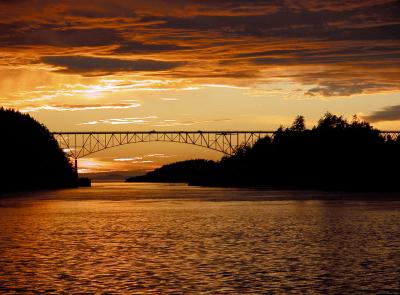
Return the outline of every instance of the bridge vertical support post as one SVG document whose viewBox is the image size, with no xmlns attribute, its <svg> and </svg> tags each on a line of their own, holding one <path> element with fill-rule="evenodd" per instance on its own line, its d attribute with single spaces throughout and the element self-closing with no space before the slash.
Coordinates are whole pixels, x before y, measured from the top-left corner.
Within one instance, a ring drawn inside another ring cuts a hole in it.
<svg viewBox="0 0 400 295">
<path fill-rule="evenodd" d="M 76 158 L 74 158 L 74 168 L 75 176 L 77 180 L 79 179 L 78 168 L 78 159 Z"/>
</svg>

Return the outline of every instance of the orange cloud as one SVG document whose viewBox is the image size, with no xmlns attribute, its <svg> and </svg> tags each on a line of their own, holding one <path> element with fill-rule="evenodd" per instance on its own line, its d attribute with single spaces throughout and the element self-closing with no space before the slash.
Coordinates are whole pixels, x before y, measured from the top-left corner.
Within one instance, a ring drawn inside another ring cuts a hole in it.
<svg viewBox="0 0 400 295">
<path fill-rule="evenodd" d="M 0 67 L 31 66 L 51 67 L 58 73 L 88 76 L 113 75 L 130 72 L 140 73 L 141 77 L 150 77 L 162 79 L 180 79 L 199 84 L 221 84 L 244 87 L 268 83 L 278 78 L 287 78 L 310 88 L 304 94 L 318 96 L 347 96 L 363 93 L 374 93 L 399 90 L 400 75 L 398 67 L 400 53 L 398 5 L 396 0 L 360 1 L 271 1 L 254 0 L 244 1 L 233 0 L 215 1 L 178 0 L 164 1 L 110 1 L 100 0 L 73 5 L 68 1 L 37 0 L 34 5 L 29 1 L 1 1 L 0 47 L 6 57 L 0 60 Z"/>
<path fill-rule="evenodd" d="M 168 155 L 161 153 L 158 154 L 153 154 L 123 158 L 82 158 L 78 160 L 79 173 L 98 173 L 116 171 L 124 171 L 147 170 L 151 170 L 161 166 L 164 162 L 166 158 L 171 158 L 175 155 Z"/>
</svg>

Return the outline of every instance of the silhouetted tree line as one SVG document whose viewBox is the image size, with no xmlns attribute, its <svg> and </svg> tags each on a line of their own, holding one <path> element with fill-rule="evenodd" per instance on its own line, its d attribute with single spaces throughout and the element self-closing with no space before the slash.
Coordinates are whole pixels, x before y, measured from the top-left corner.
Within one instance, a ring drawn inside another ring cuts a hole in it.
<svg viewBox="0 0 400 295">
<path fill-rule="evenodd" d="M 354 117 L 350 123 L 341 116 L 326 113 L 312 129 L 306 129 L 304 116 L 298 116 L 290 127 L 286 128 L 281 127 L 277 130 L 272 138 L 268 136 L 257 141 L 252 147 L 246 146 L 240 147 L 233 156 L 223 157 L 221 161 L 199 168 L 192 165 L 202 162 L 192 162 L 185 171 L 183 178 L 171 177 L 175 172 L 173 168 L 185 165 L 176 163 L 167 170 L 162 168 L 156 170 L 157 181 L 174 179 L 200 185 L 221 186 L 254 186 L 308 189 L 353 190 L 399 190 L 398 182 L 400 158 L 400 141 L 386 138 L 366 122 Z M 142 178 L 152 181 L 152 172 Z M 190 173 L 192 168 L 197 173 Z"/>
<path fill-rule="evenodd" d="M 25 190 L 55 188 L 76 186 L 77 182 L 75 174 L 72 166 L 65 154 L 59 147 L 56 141 L 46 127 L 36 121 L 27 114 L 22 114 L 16 111 L 8 109 L 0 108 L 0 152 L 1 158 L 0 171 L 0 192 L 16 190 Z"/>
<path fill-rule="evenodd" d="M 183 161 L 165 165 L 153 171 L 149 172 L 145 175 L 133 177 L 126 180 L 129 182 L 139 181 L 147 182 L 145 181 L 158 182 L 182 182 L 186 183 L 195 182 L 204 182 L 208 181 L 208 172 L 213 171 L 217 168 L 217 163 L 213 161 L 209 160 L 198 159 L 194 160 Z"/>
</svg>

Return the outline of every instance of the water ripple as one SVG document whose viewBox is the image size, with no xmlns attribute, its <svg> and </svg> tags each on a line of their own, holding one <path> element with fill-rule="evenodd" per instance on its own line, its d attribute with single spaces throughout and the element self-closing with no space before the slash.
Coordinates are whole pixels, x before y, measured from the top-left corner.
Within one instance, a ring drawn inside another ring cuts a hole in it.
<svg viewBox="0 0 400 295">
<path fill-rule="evenodd" d="M 177 186 L 167 189 L 155 185 L 143 187 L 118 186 L 118 194 L 107 185 L 90 190 L 73 190 L 41 193 L 19 201 L 3 200 L 0 207 L 0 292 L 6 294 L 244 294 L 274 294 L 305 293 L 322 294 L 399 293 L 400 289 L 398 274 L 400 270 L 400 201 L 350 201 L 312 200 L 276 200 L 276 194 L 268 201 L 269 192 L 238 190 L 206 189 Z M 244 201 L 247 196 L 254 201 Z"/>
</svg>

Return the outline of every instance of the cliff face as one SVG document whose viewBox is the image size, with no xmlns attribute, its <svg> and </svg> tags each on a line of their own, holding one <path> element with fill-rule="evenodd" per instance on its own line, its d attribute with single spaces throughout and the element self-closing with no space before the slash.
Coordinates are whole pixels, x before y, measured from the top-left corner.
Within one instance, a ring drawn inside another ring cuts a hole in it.
<svg viewBox="0 0 400 295">
<path fill-rule="evenodd" d="M 0 192 L 5 191 L 26 190 L 69 187 L 76 186 L 76 177 L 72 166 L 65 154 L 59 147 L 57 143 L 47 128 L 36 121 L 28 115 L 11 110 L 0 108 Z"/>
</svg>

